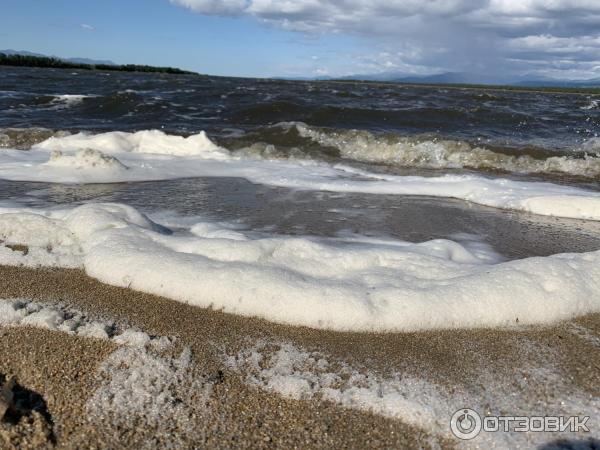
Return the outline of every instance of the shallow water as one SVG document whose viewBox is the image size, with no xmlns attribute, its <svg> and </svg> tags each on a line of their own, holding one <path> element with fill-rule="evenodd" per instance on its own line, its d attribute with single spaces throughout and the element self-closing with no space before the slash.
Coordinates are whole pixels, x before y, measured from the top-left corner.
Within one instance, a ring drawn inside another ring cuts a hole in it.
<svg viewBox="0 0 600 450">
<path fill-rule="evenodd" d="M 474 239 L 486 242 L 507 259 L 515 259 L 564 253 L 600 250 L 600 223 L 541 216 L 478 206 L 460 200 L 406 196 L 353 194 L 312 191 L 299 191 L 254 184 L 239 178 L 192 178 L 157 182 L 69 185 L 0 181 L 0 200 L 18 199 L 19 203 L 38 208 L 98 202 L 125 203 L 149 214 L 159 221 L 171 218 L 195 217 L 238 224 L 245 229 L 287 235 L 331 237 L 367 236 L 377 238 L 390 238 L 413 242 L 421 242 L 433 239 L 448 239 L 466 242 Z"/>
</svg>

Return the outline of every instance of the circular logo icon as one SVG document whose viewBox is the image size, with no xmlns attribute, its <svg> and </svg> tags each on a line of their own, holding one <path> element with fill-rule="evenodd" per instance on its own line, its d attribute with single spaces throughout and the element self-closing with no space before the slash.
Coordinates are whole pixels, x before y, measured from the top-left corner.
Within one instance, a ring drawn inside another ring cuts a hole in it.
<svg viewBox="0 0 600 450">
<path fill-rule="evenodd" d="M 468 408 L 464 408 L 455 412 L 451 419 L 450 426 L 452 433 L 458 438 L 464 440 L 469 440 L 475 438 L 480 432 L 482 428 L 482 421 L 480 415 L 475 411 Z"/>
</svg>

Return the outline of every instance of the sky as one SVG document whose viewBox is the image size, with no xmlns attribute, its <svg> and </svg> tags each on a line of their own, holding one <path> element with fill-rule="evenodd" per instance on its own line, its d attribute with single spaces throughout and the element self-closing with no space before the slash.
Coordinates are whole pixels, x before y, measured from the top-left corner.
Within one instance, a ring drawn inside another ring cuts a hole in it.
<svg viewBox="0 0 600 450">
<path fill-rule="evenodd" d="M 25 50 L 63 57 L 82 57 L 111 60 L 115 62 L 174 66 L 209 74 L 260 77 L 303 77 L 393 73 L 406 76 L 456 72 L 472 74 L 474 80 L 489 81 L 536 78 L 579 79 L 600 78 L 600 0 L 101 0 L 0 0 L 3 19 L 0 31 L 0 49 Z"/>
</svg>

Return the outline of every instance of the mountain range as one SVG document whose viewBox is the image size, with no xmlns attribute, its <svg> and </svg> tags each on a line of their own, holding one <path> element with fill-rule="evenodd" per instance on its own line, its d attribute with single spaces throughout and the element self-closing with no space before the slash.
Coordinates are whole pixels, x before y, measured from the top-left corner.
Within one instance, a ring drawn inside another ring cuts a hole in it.
<svg viewBox="0 0 600 450">
<path fill-rule="evenodd" d="M 416 75 L 406 75 L 390 72 L 374 74 L 361 74 L 338 77 L 319 77 L 320 80 L 328 79 L 391 82 L 425 84 L 478 84 L 501 85 L 540 87 L 600 87 L 600 78 L 589 79 L 585 80 L 565 80 L 549 78 L 531 77 L 509 77 L 484 75 L 472 73 L 450 72 L 422 76 Z"/>
<path fill-rule="evenodd" d="M 70 58 L 66 58 L 55 56 L 50 56 L 38 53 L 30 52 L 28 51 L 7 49 L 5 50 L 0 50 L 0 53 L 3 53 L 7 55 L 21 55 L 25 56 L 46 57 L 50 57 L 58 59 L 64 61 L 76 64 L 105 65 L 116 65 L 115 63 L 109 60 L 96 60 L 87 58 L 77 57 Z"/>
</svg>

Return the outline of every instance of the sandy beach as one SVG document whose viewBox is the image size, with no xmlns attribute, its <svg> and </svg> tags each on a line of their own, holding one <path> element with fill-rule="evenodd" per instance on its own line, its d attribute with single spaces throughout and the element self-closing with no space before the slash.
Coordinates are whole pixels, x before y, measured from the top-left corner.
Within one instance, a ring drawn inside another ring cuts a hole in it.
<svg viewBox="0 0 600 450">
<path fill-rule="evenodd" d="M 391 417 L 319 399 L 317 395 L 300 399 L 288 398 L 276 389 L 247 382 L 248 372 L 227 362 L 227 355 L 235 355 L 257 342 L 280 343 L 314 351 L 362 371 L 367 366 L 370 375 L 386 379 L 400 372 L 405 379 L 417 377 L 449 396 L 446 401 L 457 409 L 467 406 L 453 401 L 476 401 L 494 411 L 509 397 L 511 406 L 547 414 L 562 402 L 582 399 L 581 405 L 599 396 L 600 315 L 593 315 L 574 321 L 544 328 L 531 327 L 500 330 L 469 330 L 387 334 L 339 333 L 276 325 L 262 320 L 244 318 L 174 302 L 170 300 L 99 283 L 78 270 L 36 270 L 2 266 L 0 270 L 0 297 L 5 298 L 28 298 L 85 311 L 90 317 L 119 319 L 122 324 L 140 329 L 152 336 L 168 336 L 175 339 L 167 354 L 177 355 L 185 346 L 191 350 L 192 362 L 178 382 L 184 408 L 165 410 L 158 421 L 123 409 L 92 411 L 90 400 L 102 385 L 101 367 L 118 346 L 108 341 L 30 327 L 9 327 L 0 329 L 0 375 L 16 378 L 18 385 L 39 395 L 43 401 L 45 414 L 27 412 L 16 426 L 2 424 L 2 448 L 52 448 L 131 448 L 173 447 L 178 448 L 427 448 L 462 444 L 445 430 L 415 426 L 417 421 Z M 589 439 L 587 434 L 546 437 L 545 443 L 565 439 Z M 425 389 L 422 393 L 425 404 L 439 400 Z M 598 430 L 597 417 L 590 417 L 589 429 Z M 205 386 L 199 390 L 194 380 L 203 379 Z M 194 394 L 203 391 L 193 402 Z"/>
<path fill-rule="evenodd" d="M 600 125 L 596 118 L 600 103 L 592 90 L 577 94 L 464 86 L 459 89 L 414 85 L 244 78 L 30 67 L 0 69 L 0 449 L 195 449 L 199 448 L 340 449 L 444 448 L 600 449 Z"/>
</svg>

